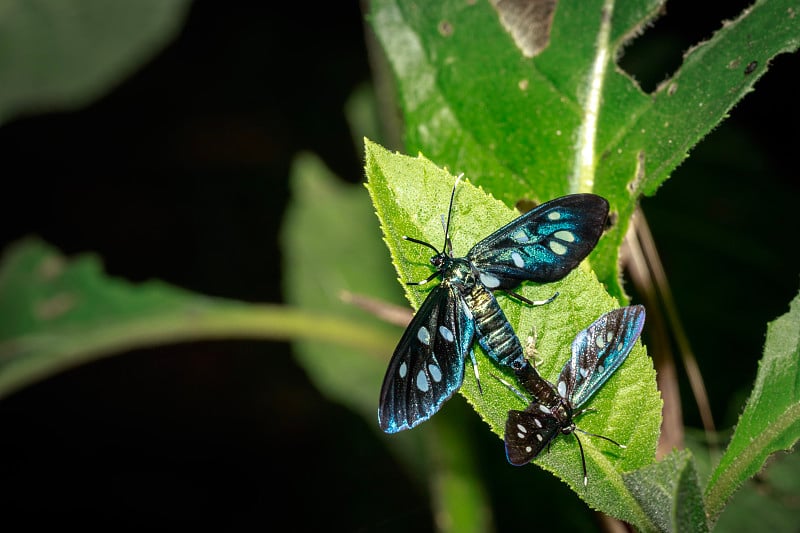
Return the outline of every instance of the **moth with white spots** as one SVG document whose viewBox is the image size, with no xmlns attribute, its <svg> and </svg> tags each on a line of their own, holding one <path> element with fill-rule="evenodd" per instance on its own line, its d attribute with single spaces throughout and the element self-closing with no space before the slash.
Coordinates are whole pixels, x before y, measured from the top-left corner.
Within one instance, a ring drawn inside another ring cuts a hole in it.
<svg viewBox="0 0 800 533">
<path fill-rule="evenodd" d="M 583 466 L 584 484 L 588 483 L 585 458 L 582 443 L 575 432 L 580 432 L 612 442 L 622 448 L 626 447 L 609 438 L 585 432 L 576 427 L 573 419 L 589 409 L 579 410 L 625 360 L 641 333 L 645 319 L 645 307 L 637 305 L 613 310 L 603 315 L 576 336 L 572 343 L 572 356 L 565 364 L 555 385 L 541 377 L 533 366 L 527 364 L 516 371 L 518 381 L 524 390 L 533 398 L 532 402 L 507 383 L 510 388 L 529 404 L 525 411 L 510 410 L 505 427 L 505 448 L 508 461 L 515 465 L 524 465 L 534 459 L 559 434 L 574 434 L 578 442 Z"/>
<path fill-rule="evenodd" d="M 378 412 L 379 425 L 388 434 L 411 428 L 430 418 L 463 384 L 465 359 L 469 353 L 477 379 L 477 364 L 472 348 L 476 340 L 495 362 L 517 369 L 526 364 L 521 344 L 491 291 L 502 290 L 530 305 L 541 305 L 553 299 L 541 302 L 531 301 L 511 291 L 525 281 L 547 283 L 562 279 L 584 259 L 595 246 L 604 229 L 609 207 L 606 199 L 592 194 L 573 194 L 544 203 L 504 226 L 476 244 L 465 257 L 453 257 L 449 231 L 450 215 L 445 225 L 445 244 L 441 252 L 431 244 L 409 237 L 403 239 L 431 248 L 436 254 L 429 259 L 435 270 L 428 279 L 408 285 L 422 285 L 440 277 L 442 282 L 430 292 L 403 335 L 390 361 L 381 390 Z M 448 213 L 451 213 L 456 189 L 454 185 Z"/>
</svg>

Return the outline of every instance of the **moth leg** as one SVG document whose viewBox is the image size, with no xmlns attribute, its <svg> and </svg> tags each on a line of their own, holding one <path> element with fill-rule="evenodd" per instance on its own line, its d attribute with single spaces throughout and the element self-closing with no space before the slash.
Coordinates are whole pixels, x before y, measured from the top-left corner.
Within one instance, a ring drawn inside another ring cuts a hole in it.
<svg viewBox="0 0 800 533">
<path fill-rule="evenodd" d="M 470 357 L 472 361 L 475 376 L 479 391 L 482 396 L 483 393 L 482 388 L 480 380 L 478 367 L 477 360 L 475 356 L 474 350 L 470 350 Z"/>
<path fill-rule="evenodd" d="M 579 411 L 573 413 L 573 418 L 576 418 L 586 413 L 590 413 L 597 412 L 597 408 L 586 408 Z"/>
<path fill-rule="evenodd" d="M 440 275 L 440 271 L 435 271 L 432 275 L 425 279 L 421 281 L 413 282 L 406 282 L 406 285 L 413 286 L 425 285 Z"/>
<path fill-rule="evenodd" d="M 532 307 L 536 307 L 540 306 L 545 305 L 552 302 L 559 294 L 557 291 L 554 295 L 545 300 L 531 300 L 513 291 L 505 290 L 506 294 Z"/>
<path fill-rule="evenodd" d="M 518 397 L 519 397 L 524 404 L 529 404 L 530 400 L 526 396 L 510 383 L 501 377 L 495 374 L 491 373 L 490 375 L 496 379 L 505 386 L 511 391 Z"/>
</svg>

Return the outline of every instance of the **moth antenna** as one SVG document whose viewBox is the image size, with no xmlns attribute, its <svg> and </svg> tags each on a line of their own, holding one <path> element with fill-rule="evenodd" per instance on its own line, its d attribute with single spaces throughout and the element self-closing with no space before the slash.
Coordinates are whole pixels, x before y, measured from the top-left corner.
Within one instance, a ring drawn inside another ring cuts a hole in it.
<svg viewBox="0 0 800 533">
<path fill-rule="evenodd" d="M 582 461 L 582 465 L 584 478 L 584 486 L 587 487 L 588 485 L 588 478 L 585 457 L 583 447 L 581 441 L 573 431 L 573 434 L 578 442 Z"/>
<path fill-rule="evenodd" d="M 435 252 L 436 254 L 440 254 L 439 250 L 429 243 L 404 235 L 403 234 L 402 239 L 408 241 L 421 245 L 425 246 L 429 248 Z"/>
<path fill-rule="evenodd" d="M 404 235 L 403 234 L 402 239 L 427 247 L 434 251 L 437 255 L 440 253 L 434 246 L 427 242 Z M 415 285 L 422 285 L 426 284 L 436 278 L 441 272 L 437 270 L 427 278 L 421 281 L 415 282 L 406 282 L 406 285 L 414 286 Z"/>
<path fill-rule="evenodd" d="M 621 444 L 610 438 L 602 435 L 591 433 L 583 430 L 579 428 L 575 428 L 575 431 L 578 431 L 586 435 L 594 437 L 603 439 L 625 450 L 628 446 Z"/>
<path fill-rule="evenodd" d="M 580 432 L 586 435 L 603 439 L 614 444 L 623 449 L 628 447 L 617 442 L 610 438 L 600 435 L 588 432 L 583 430 L 579 428 L 574 428 L 573 434 L 578 442 L 581 454 L 584 476 L 584 485 L 588 487 L 588 477 L 587 475 L 585 458 L 582 445 L 580 440 L 578 437 L 577 432 Z"/>
<path fill-rule="evenodd" d="M 460 173 L 456 178 L 451 194 L 448 210 L 447 220 L 444 224 L 445 240 L 445 249 L 452 257 L 452 244 L 450 239 L 449 230 L 450 221 L 454 202 L 454 198 L 457 186 L 464 173 Z"/>
</svg>

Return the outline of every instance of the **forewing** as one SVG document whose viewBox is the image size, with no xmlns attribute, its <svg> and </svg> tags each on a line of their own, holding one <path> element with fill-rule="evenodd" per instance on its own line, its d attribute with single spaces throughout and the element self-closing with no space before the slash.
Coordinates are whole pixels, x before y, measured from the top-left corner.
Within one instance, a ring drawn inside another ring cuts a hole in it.
<svg viewBox="0 0 800 533">
<path fill-rule="evenodd" d="M 592 194 L 575 194 L 562 197 L 543 203 L 509 223 L 475 245 L 467 256 L 479 270 L 484 284 L 491 289 L 511 289 L 527 280 L 542 283 L 555 281 L 564 277 L 592 251 L 604 229 L 609 207 L 606 199 Z"/>
<path fill-rule="evenodd" d="M 378 412 L 379 425 L 384 432 L 392 433 L 411 428 L 425 421 L 437 412 L 443 403 L 459 389 L 463 381 L 465 357 L 472 344 L 474 335 L 474 321 L 462 298 L 445 280 L 430 293 L 404 333 L 389 363 L 382 387 Z"/>
<path fill-rule="evenodd" d="M 571 401 L 574 407 L 578 408 L 592 396 L 624 361 L 640 335 L 645 321 L 645 308 L 639 305 L 614 309 L 603 315 L 575 337 L 572 344 L 572 355 L 565 365 L 559 377 L 558 388 L 559 392 Z"/>
<path fill-rule="evenodd" d="M 538 456 L 543 449 L 557 434 L 559 430 L 559 424 L 554 416 L 539 409 L 540 403 L 534 402 L 524 411 L 511 410 L 508 414 L 505 429 L 505 448 L 508 462 L 517 466 L 526 464 Z"/>
</svg>

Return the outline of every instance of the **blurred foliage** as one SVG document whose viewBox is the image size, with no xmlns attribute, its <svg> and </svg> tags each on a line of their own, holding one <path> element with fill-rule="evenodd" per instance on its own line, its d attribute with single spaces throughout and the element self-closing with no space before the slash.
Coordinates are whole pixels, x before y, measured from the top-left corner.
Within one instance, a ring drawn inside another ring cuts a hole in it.
<svg viewBox="0 0 800 533">
<path fill-rule="evenodd" d="M 4 3 L 0 17 L 0 78 L 3 82 L 3 90 L 0 94 L 0 124 L 21 113 L 35 113 L 76 108 L 94 100 L 118 84 L 173 39 L 183 23 L 190 0 L 146 0 L 112 3 L 101 0 L 42 0 L 34 2 L 11 0 Z"/>
<path fill-rule="evenodd" d="M 531 500 L 557 517 L 559 529 L 585 530 L 594 520 L 574 494 L 537 468 L 513 469 L 502 460 L 502 443 L 456 398 L 419 432 L 376 439 L 375 410 L 381 375 L 399 331 L 342 302 L 340 290 L 403 304 L 364 191 L 341 186 L 311 155 L 298 158 L 292 172 L 293 202 L 281 231 L 285 279 L 281 277 L 276 227 L 282 219 L 291 158 L 311 148 L 351 183 L 363 176 L 351 139 L 380 135 L 364 100 L 346 110 L 358 130 L 347 135 L 342 106 L 363 55 L 340 48 L 343 34 L 360 37 L 356 5 L 347 6 L 356 31 L 330 25 L 334 11 L 241 14 L 197 1 L 187 15 L 188 2 L 137 2 L 122 7 L 86 0 L 58 2 L 10 2 L 2 14 L 0 144 L 10 174 L 21 189 L 3 215 L 4 260 L 0 270 L 0 385 L 6 397 L 0 408 L 7 432 L 4 499 L 14 514 L 35 508 L 38 516 L 137 517 L 224 523 L 273 520 L 299 498 L 319 502 L 320 519 L 347 527 L 426 528 L 504 530 L 529 525 Z M 779 410 L 762 411 L 759 402 L 775 405 L 771 385 L 749 394 L 765 324 L 783 313 L 797 289 L 797 255 L 790 216 L 797 190 L 791 156 L 797 140 L 791 84 L 769 81 L 794 64 L 777 53 L 798 48 L 796 6 L 777 0 L 758 1 L 739 19 L 743 5 L 722 5 L 711 16 L 671 1 L 663 18 L 659 2 L 560 4 L 554 20 L 550 48 L 534 59 L 522 59 L 489 2 L 428 4 L 380 0 L 367 13 L 397 77 L 408 152 L 460 172 L 507 205 L 595 187 L 612 200 L 618 223 L 591 262 L 616 298 L 631 291 L 617 283 L 616 253 L 638 193 L 660 194 L 643 202 L 706 377 L 714 411 L 731 426 L 750 397 L 729 453 L 754 458 L 746 469 L 734 470 L 726 458 L 717 471 L 741 472 L 723 484 L 714 512 L 772 451 L 794 444 L 796 399 L 787 399 L 788 432 L 754 451 L 737 443 L 783 417 Z M 792 530 L 797 494 L 792 455 L 776 459 L 738 492 L 717 523 L 718 530 L 735 530 L 761 514 L 777 529 Z M 573 157 L 586 117 L 584 77 L 598 43 L 608 45 L 602 105 L 592 163 Z M 302 340 L 295 351 L 308 376 L 286 362 L 278 345 L 184 344 L 88 366 L 83 363 L 139 348 L 210 339 L 288 339 Z M 675 43 L 672 68 L 661 55 L 675 34 L 661 33 L 664 18 L 694 29 L 700 19 L 711 24 Z M 105 276 L 96 255 L 68 258 L 39 240 L 13 241 L 34 231 L 68 252 L 97 249 L 113 276 Z M 714 128 L 731 112 L 762 128 L 758 133 L 725 124 L 675 169 L 699 140 Z M 773 96 L 768 106 L 749 111 L 746 94 L 769 69 L 757 89 Z M 364 420 L 334 409 L 314 394 L 307 377 L 329 398 L 360 413 Z M 244 303 L 280 299 L 280 281 L 297 308 Z M 413 479 L 388 467 L 384 448 L 400 457 Z M 281 496 L 264 496 L 258 479 L 281 480 Z M 94 102 L 83 112 L 21 119 L 41 111 L 73 109 Z M 140 71 L 185 23 L 177 44 Z M 622 69 L 637 72 L 643 92 L 614 63 L 625 47 Z M 600 11 L 614 6 L 609 33 L 603 34 Z M 767 351 L 780 361 L 797 354 L 786 347 Z M 673 456 L 683 473 L 693 471 L 687 455 Z M 215 428 L 235 428 L 238 438 L 225 431 L 204 445 Z M 775 380 L 764 361 L 758 384 Z M 231 98 L 226 111 L 212 107 L 222 94 Z M 714 467 L 697 466 L 701 486 Z M 696 420 L 690 399 L 684 402 L 688 421 Z M 155 276 L 172 282 L 128 283 Z M 633 202 L 624 188 L 633 182 Z M 321 108 L 337 110 L 321 119 Z"/>
</svg>

